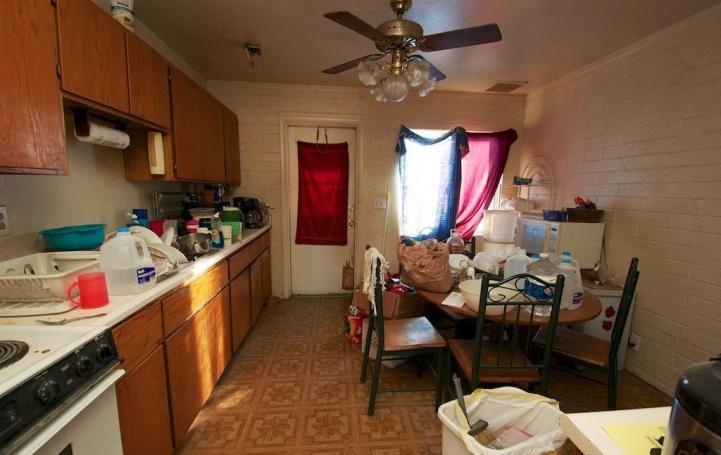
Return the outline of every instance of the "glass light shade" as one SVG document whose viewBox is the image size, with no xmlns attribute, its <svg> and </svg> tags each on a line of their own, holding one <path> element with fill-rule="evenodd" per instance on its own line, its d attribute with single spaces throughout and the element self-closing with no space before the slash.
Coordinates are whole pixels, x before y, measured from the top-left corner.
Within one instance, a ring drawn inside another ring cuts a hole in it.
<svg viewBox="0 0 721 455">
<path fill-rule="evenodd" d="M 409 84 L 406 78 L 403 74 L 392 74 L 382 81 L 383 93 L 389 100 L 396 102 L 402 101 L 407 95 L 409 91 Z"/>
<path fill-rule="evenodd" d="M 430 65 L 427 61 L 423 60 L 416 59 L 409 62 L 406 69 L 406 76 L 409 82 L 410 86 L 419 86 L 423 84 L 429 76 L 430 70 Z"/>
<path fill-rule="evenodd" d="M 424 97 L 434 89 L 436 82 L 435 78 L 430 77 L 421 86 L 419 90 L 419 96 Z"/>
<path fill-rule="evenodd" d="M 369 89 L 370 95 L 374 97 L 376 101 L 381 102 L 386 102 L 387 100 L 380 85 L 374 85 Z"/>
<path fill-rule="evenodd" d="M 371 62 L 363 61 L 358 64 L 358 78 L 364 85 L 368 86 L 372 86 L 378 83 L 374 74 Z"/>
</svg>

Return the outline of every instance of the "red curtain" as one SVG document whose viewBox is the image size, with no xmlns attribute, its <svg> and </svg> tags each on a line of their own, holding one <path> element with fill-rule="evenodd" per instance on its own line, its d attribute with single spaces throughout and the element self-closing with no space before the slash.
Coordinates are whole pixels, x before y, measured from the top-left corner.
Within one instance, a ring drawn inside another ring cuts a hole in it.
<svg viewBox="0 0 721 455">
<path fill-rule="evenodd" d="M 516 130 L 510 129 L 505 131 L 490 133 L 467 133 L 469 148 L 462 154 L 461 165 L 462 172 L 459 205 L 456 222 L 456 229 L 460 229 L 462 237 L 466 240 L 470 239 L 483 218 L 484 211 L 488 209 L 500 181 L 507 160 L 511 145 L 517 140 Z"/>
<path fill-rule="evenodd" d="M 296 244 L 324 245 L 347 245 L 347 215 L 348 205 L 349 159 L 347 143 L 335 144 L 318 144 L 298 141 L 298 208 L 296 238 Z"/>
</svg>

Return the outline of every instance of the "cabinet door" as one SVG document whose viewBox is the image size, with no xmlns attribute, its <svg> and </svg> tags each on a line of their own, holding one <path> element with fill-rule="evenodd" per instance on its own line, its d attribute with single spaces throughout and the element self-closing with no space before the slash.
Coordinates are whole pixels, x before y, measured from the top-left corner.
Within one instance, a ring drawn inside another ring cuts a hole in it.
<svg viewBox="0 0 721 455">
<path fill-rule="evenodd" d="M 238 119 L 236 113 L 225 106 L 222 106 L 223 131 L 225 160 L 225 180 L 227 184 L 236 186 L 240 185 L 240 155 L 239 136 Z"/>
<path fill-rule="evenodd" d="M 262 283 L 262 302 L 263 306 L 267 303 L 270 298 L 272 291 L 271 260 L 270 249 L 266 249 L 260 256 L 261 265 Z"/>
<path fill-rule="evenodd" d="M 250 267 L 251 304 L 252 308 L 252 321 L 255 325 L 259 316 L 263 306 L 263 290 L 262 267 L 261 259 L 257 258 Z"/>
<path fill-rule="evenodd" d="M 230 289 L 230 303 L 231 323 L 232 345 L 233 352 L 236 351 L 250 330 L 252 323 L 251 296 L 250 281 L 250 270 L 246 269 L 241 273 L 231 282 Z"/>
<path fill-rule="evenodd" d="M 123 112 L 129 112 L 129 105 L 125 29 L 108 14 L 90 0 L 58 0 L 57 5 L 59 45 L 62 74 L 62 86 L 64 90 L 101 104 L 114 108 Z"/>
<path fill-rule="evenodd" d="M 204 153 L 203 122 L 200 121 L 205 111 L 203 107 L 206 103 L 204 90 L 200 86 L 176 68 L 171 68 L 171 92 L 176 176 L 180 179 L 203 180 L 204 172 Z"/>
<path fill-rule="evenodd" d="M 204 94 L 205 108 L 201 122 L 203 127 L 204 161 L 204 173 L 203 177 L 204 181 L 220 183 L 225 182 L 225 159 L 223 129 L 222 104 L 206 92 Z"/>
<path fill-rule="evenodd" d="M 131 114 L 166 128 L 170 128 L 169 64 L 164 58 L 132 33 L 126 31 L 127 47 L 128 71 L 130 112 Z"/>
<path fill-rule="evenodd" d="M 54 12 L 50 2 L 43 0 L 12 0 L 3 3 L 3 11 L 0 15 L 0 53 L 3 59 L 0 69 L 0 168 L 0 172 L 47 173 L 66 173 L 67 169 L 62 108 L 59 86 L 55 67 L 57 62 Z"/>
<path fill-rule="evenodd" d="M 151 355 L 117 384 L 116 391 L 122 441 L 124 454 L 128 455 L 139 454 L 172 454 L 173 450 L 165 364 L 162 346 L 158 346 Z"/>
<path fill-rule="evenodd" d="M 230 338 L 230 317 L 228 288 L 226 287 L 214 299 L 198 312 L 171 336 L 166 340 L 166 350 L 173 425 L 176 447 L 180 444 L 193 421 L 211 393 L 215 384 L 230 360 L 231 353 Z"/>
</svg>

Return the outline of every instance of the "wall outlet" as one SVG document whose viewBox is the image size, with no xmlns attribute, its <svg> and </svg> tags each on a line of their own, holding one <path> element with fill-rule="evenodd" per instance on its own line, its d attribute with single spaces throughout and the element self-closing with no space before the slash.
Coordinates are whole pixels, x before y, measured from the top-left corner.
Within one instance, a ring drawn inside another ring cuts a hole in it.
<svg viewBox="0 0 721 455">
<path fill-rule="evenodd" d="M 8 216 L 7 211 L 7 206 L 0 206 L 0 236 L 6 236 L 10 234 L 10 228 Z"/>
<path fill-rule="evenodd" d="M 374 201 L 374 208 L 377 209 L 385 209 L 387 206 L 387 202 L 385 198 L 375 198 Z"/>
<path fill-rule="evenodd" d="M 640 348 L 642 339 L 639 335 L 635 333 L 631 333 L 629 337 L 628 342 L 629 347 L 636 352 L 640 352 Z"/>
</svg>

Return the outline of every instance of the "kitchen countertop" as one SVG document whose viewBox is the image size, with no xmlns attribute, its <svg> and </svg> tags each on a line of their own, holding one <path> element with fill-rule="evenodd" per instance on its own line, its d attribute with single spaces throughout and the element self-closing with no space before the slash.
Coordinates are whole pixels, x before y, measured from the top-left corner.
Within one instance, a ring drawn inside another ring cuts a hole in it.
<svg viewBox="0 0 721 455">
<path fill-rule="evenodd" d="M 603 428 L 604 425 L 613 424 L 667 424 L 672 407 L 660 407 L 658 408 L 650 408 L 610 411 L 577 413 L 561 415 L 560 424 L 562 429 L 581 452 L 587 455 L 626 455 L 625 451 L 609 436 Z"/>
<path fill-rule="evenodd" d="M 202 256 L 173 276 L 155 285 L 151 290 L 138 294 L 122 296 L 110 296 L 110 303 L 104 307 L 92 309 L 84 309 L 78 308 L 63 314 L 39 317 L 35 316 L 4 319 L 2 323 L 6 325 L 37 325 L 37 319 L 52 321 L 91 315 L 102 313 L 107 313 L 105 316 L 77 321 L 67 324 L 74 326 L 86 326 L 111 328 L 136 313 L 162 296 L 178 288 L 188 284 L 220 262 L 258 238 L 264 233 L 271 229 L 271 225 L 258 229 L 243 229 L 242 234 L 242 239 L 229 247 Z"/>
</svg>

